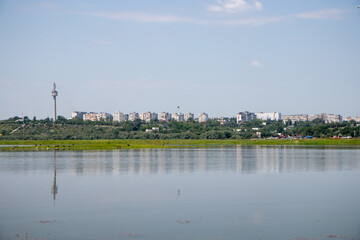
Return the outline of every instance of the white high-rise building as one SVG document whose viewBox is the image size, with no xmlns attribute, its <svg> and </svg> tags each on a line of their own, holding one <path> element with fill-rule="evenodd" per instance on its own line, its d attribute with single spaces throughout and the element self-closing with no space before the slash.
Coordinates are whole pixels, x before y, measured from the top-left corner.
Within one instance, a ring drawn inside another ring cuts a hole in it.
<svg viewBox="0 0 360 240">
<path fill-rule="evenodd" d="M 308 115 L 308 121 L 312 121 L 316 119 L 320 119 L 324 120 L 325 113 L 321 113 L 319 114 L 314 114 Z"/>
<path fill-rule="evenodd" d="M 199 113 L 199 117 L 198 121 L 201 122 L 207 122 L 208 120 L 208 114 L 204 113 L 201 113 L 200 115 Z"/>
<path fill-rule="evenodd" d="M 105 112 L 101 112 L 97 114 L 97 120 L 100 121 L 110 121 L 111 117 L 111 114 Z"/>
<path fill-rule="evenodd" d="M 181 113 L 173 113 L 171 116 L 171 118 L 175 120 L 175 121 L 184 122 L 184 115 Z"/>
<path fill-rule="evenodd" d="M 318 114 L 313 114 L 308 116 L 308 121 L 312 121 L 316 119 L 321 119 L 325 121 L 325 123 L 341 123 L 342 121 L 342 116 L 337 114 L 331 114 L 322 113 Z"/>
<path fill-rule="evenodd" d="M 139 119 L 139 114 L 135 112 L 133 112 L 129 113 L 129 115 L 128 120 L 131 121 L 136 121 L 134 120 Z"/>
<path fill-rule="evenodd" d="M 326 122 L 324 123 L 342 123 L 342 117 L 341 115 L 333 114 L 325 114 L 324 117 L 324 119 L 322 119 Z"/>
<path fill-rule="evenodd" d="M 288 121 L 289 119 L 291 122 L 304 121 L 312 121 L 316 119 L 320 119 L 324 121 L 326 123 L 341 123 L 342 121 L 342 116 L 337 114 L 331 114 L 321 113 L 319 114 L 313 114 L 309 115 L 305 114 L 297 115 L 286 115 L 282 116 L 282 119 L 284 123 Z"/>
<path fill-rule="evenodd" d="M 98 114 L 94 112 L 88 112 L 90 113 L 85 113 L 83 116 L 83 120 L 86 121 L 98 121 Z"/>
<path fill-rule="evenodd" d="M 76 118 L 83 119 L 84 114 L 86 114 L 86 112 L 74 111 L 72 114 L 72 118 Z"/>
<path fill-rule="evenodd" d="M 157 119 L 158 115 L 155 113 L 151 113 L 150 111 L 148 112 L 139 114 L 139 118 L 144 121 L 149 122 L 152 120 L 153 120 Z"/>
<path fill-rule="evenodd" d="M 237 113 L 236 119 L 237 117 L 237 123 L 239 123 L 253 120 L 254 118 L 255 120 L 255 113 L 250 112 L 246 111 L 245 112 L 241 112 Z"/>
<path fill-rule="evenodd" d="M 308 115 L 306 114 L 301 114 L 297 115 L 284 115 L 282 116 L 282 120 L 285 124 L 287 121 L 291 121 L 293 123 L 301 121 L 308 121 Z"/>
<path fill-rule="evenodd" d="M 267 113 L 261 112 L 257 112 L 259 113 L 255 113 L 256 118 L 259 119 L 260 119 L 264 121 L 268 120 L 275 121 L 281 120 L 281 113 L 275 112 Z"/>
<path fill-rule="evenodd" d="M 121 122 L 126 121 L 126 114 L 125 114 L 121 112 L 114 112 L 113 115 L 113 122 Z"/>
<path fill-rule="evenodd" d="M 172 118 L 171 117 L 170 113 L 166 112 L 161 112 L 160 114 L 159 112 L 158 119 L 160 121 L 168 121 Z"/>
<path fill-rule="evenodd" d="M 187 121 L 190 119 L 193 119 L 194 121 L 194 114 L 190 113 L 186 113 L 184 116 L 184 120 Z"/>
</svg>

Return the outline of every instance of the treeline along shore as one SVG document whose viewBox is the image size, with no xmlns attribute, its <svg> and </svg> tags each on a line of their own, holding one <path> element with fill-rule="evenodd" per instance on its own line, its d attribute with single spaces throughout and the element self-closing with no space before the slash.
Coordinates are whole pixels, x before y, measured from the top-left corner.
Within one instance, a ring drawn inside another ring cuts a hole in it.
<svg viewBox="0 0 360 240">
<path fill-rule="evenodd" d="M 147 140 L 197 140 L 192 142 L 200 143 L 206 140 L 228 140 L 219 142 L 229 144 L 279 144 L 300 144 L 307 142 L 305 138 L 314 144 L 337 144 L 341 142 L 345 144 L 358 144 L 357 138 L 360 133 L 360 124 L 353 121 L 338 123 L 331 123 L 325 124 L 322 120 L 318 119 L 307 122 L 302 122 L 262 121 L 258 119 L 238 124 L 235 119 L 230 119 L 225 123 L 214 120 L 210 120 L 205 123 L 201 123 L 191 120 L 184 122 L 173 121 L 165 122 L 153 121 L 147 122 L 139 120 L 120 122 L 84 121 L 80 119 L 76 118 L 69 120 L 59 116 L 57 121 L 53 122 L 49 119 L 38 120 L 34 119 L 16 117 L 0 121 L 0 141 L 4 143 L 10 140 L 40 140 L 44 141 L 53 140 Z M 285 140 L 283 141 L 271 141 L 273 140 Z M 172 142 L 177 145 L 176 141 Z M 162 141 L 164 145 L 166 141 Z"/>
<path fill-rule="evenodd" d="M 225 124 L 212 120 L 205 123 L 201 123 L 191 120 L 187 122 L 179 122 L 175 121 L 165 122 L 154 121 L 146 122 L 139 120 L 120 123 L 83 121 L 75 118 L 70 120 L 60 117 L 57 121 L 53 122 L 49 119 L 40 120 L 14 117 L 7 120 L 0 121 L 0 151 L 25 150 L 85 150 L 108 149 L 130 149 L 151 148 L 226 147 L 241 145 L 352 145 L 360 148 L 360 138 L 356 137 L 360 134 L 360 125 L 353 121 L 347 122 L 326 124 L 319 119 L 308 122 L 295 122 L 267 121 L 255 120 L 238 124 L 234 119 Z"/>
</svg>

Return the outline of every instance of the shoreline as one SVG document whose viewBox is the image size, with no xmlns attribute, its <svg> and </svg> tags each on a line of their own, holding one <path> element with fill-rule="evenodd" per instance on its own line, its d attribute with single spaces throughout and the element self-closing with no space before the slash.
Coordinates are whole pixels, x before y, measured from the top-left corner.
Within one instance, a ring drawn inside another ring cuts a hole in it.
<svg viewBox="0 0 360 240">
<path fill-rule="evenodd" d="M 222 147 L 245 146 L 252 145 L 275 146 L 360 146 L 360 138 L 344 139 L 323 138 L 321 139 L 254 139 L 234 140 L 230 139 L 224 140 L 200 139 L 195 140 L 193 139 L 186 140 L 182 139 L 156 140 L 151 139 L 145 140 L 139 139 L 99 140 L 6 140 L 0 141 L 0 151 L 36 150 L 103 150 L 126 149 L 139 149 L 184 148 L 211 148 Z"/>
</svg>

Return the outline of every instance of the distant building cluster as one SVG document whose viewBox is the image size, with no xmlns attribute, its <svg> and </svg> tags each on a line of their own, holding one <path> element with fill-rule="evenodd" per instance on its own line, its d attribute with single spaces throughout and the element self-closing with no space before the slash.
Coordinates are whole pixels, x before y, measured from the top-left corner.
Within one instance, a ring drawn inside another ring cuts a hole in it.
<svg viewBox="0 0 360 240">
<path fill-rule="evenodd" d="M 98 113 L 92 112 L 86 113 L 88 112 L 80 112 L 76 111 L 72 113 L 72 118 L 79 118 L 84 120 L 85 121 L 89 120 L 92 121 L 110 121 L 111 117 L 111 114 L 103 112 Z"/>
<path fill-rule="evenodd" d="M 166 122 L 172 120 L 180 122 L 185 122 L 191 119 L 200 122 L 207 122 L 209 118 L 207 113 L 200 113 L 196 119 L 194 113 L 174 113 L 164 112 L 158 113 L 147 111 L 149 112 L 142 113 L 132 112 L 128 114 L 120 112 L 114 112 L 112 115 L 105 112 L 95 113 L 97 112 L 86 112 L 76 111 L 72 113 L 72 118 L 79 118 L 85 121 L 110 121 L 111 119 L 115 122 L 134 121 L 138 119 L 148 122 L 152 120 L 157 120 L 161 122 Z M 241 123 L 257 119 L 264 121 L 270 120 L 273 121 L 277 121 L 282 120 L 284 123 L 290 121 L 293 123 L 296 122 L 311 121 L 315 119 L 320 119 L 327 123 L 341 123 L 343 119 L 341 115 L 335 114 L 328 114 L 324 113 L 318 114 L 310 114 L 283 115 L 278 112 L 253 112 L 245 111 L 236 113 L 236 122 Z M 226 124 L 231 118 L 219 117 L 210 119 L 218 121 L 222 124 Z M 351 121 L 360 122 L 360 117 L 347 117 L 343 121 Z"/>
<path fill-rule="evenodd" d="M 89 120 L 92 121 L 108 121 L 112 118 L 114 122 L 134 121 L 138 119 L 142 120 L 146 122 L 150 122 L 151 120 L 166 121 L 174 120 L 176 121 L 183 122 L 187 121 L 191 119 L 196 120 L 200 122 L 207 122 L 209 118 L 207 113 L 203 113 L 199 114 L 198 118 L 195 118 L 195 115 L 192 113 L 185 113 L 187 114 L 179 113 L 173 113 L 163 112 L 159 113 L 151 112 L 140 113 L 132 112 L 128 114 L 120 112 L 114 112 L 113 115 L 106 113 L 84 112 L 76 111 L 72 113 L 72 118 L 79 118 L 85 121 Z"/>
<path fill-rule="evenodd" d="M 360 116 L 356 116 L 358 117 L 347 117 L 346 116 L 345 121 L 351 121 L 360 122 Z"/>
<path fill-rule="evenodd" d="M 254 119 L 260 119 L 264 121 L 270 120 L 273 121 L 277 121 L 282 119 L 281 113 L 275 112 L 268 113 L 260 112 L 255 113 L 246 111 L 244 112 L 239 112 L 236 117 L 237 123 L 239 123 L 253 120 Z"/>
<path fill-rule="evenodd" d="M 260 119 L 264 121 L 270 120 L 273 121 L 277 121 L 282 120 L 285 124 L 285 122 L 290 121 L 293 123 L 296 122 L 311 121 L 316 119 L 320 119 L 324 121 L 326 123 L 342 123 L 343 119 L 341 115 L 335 114 L 328 114 L 324 113 L 318 114 L 310 114 L 312 115 L 307 114 L 285 115 L 280 114 L 282 113 L 274 112 L 267 113 L 263 112 L 252 112 L 244 111 L 246 112 L 241 112 L 237 113 L 236 118 L 237 123 L 239 123 L 253 120 L 254 119 Z M 344 121 L 350 121 L 352 120 L 356 122 L 360 122 L 360 117 L 348 117 L 344 119 L 346 120 Z"/>
<path fill-rule="evenodd" d="M 342 121 L 342 115 L 332 114 L 320 113 L 322 114 L 315 114 L 309 115 L 305 114 L 295 115 L 284 115 L 282 118 L 283 122 L 291 121 L 292 122 L 307 121 L 311 121 L 316 119 L 320 119 L 324 121 L 326 123 L 341 123 Z"/>
</svg>

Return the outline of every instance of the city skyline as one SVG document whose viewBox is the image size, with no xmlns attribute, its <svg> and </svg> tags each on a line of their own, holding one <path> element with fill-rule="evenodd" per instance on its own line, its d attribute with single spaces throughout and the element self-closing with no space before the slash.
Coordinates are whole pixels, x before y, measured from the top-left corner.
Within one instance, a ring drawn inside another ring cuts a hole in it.
<svg viewBox="0 0 360 240">
<path fill-rule="evenodd" d="M 190 119 L 200 122 L 206 122 L 209 120 L 214 120 L 218 121 L 222 124 L 227 124 L 230 119 L 234 118 L 238 124 L 239 124 L 257 119 L 264 121 L 277 121 L 281 120 L 285 123 L 290 121 L 293 123 L 295 122 L 312 121 L 316 119 L 320 119 L 327 123 L 341 123 L 344 121 L 349 121 L 353 120 L 356 122 L 360 122 L 360 116 L 344 117 L 338 114 L 329 114 L 325 113 L 315 114 L 309 114 L 283 115 L 278 112 L 272 112 L 268 113 L 262 112 L 251 112 L 247 111 L 243 112 L 239 112 L 234 116 L 213 116 L 209 117 L 207 113 L 202 112 L 196 118 L 196 115 L 192 113 L 174 113 L 164 112 L 158 113 L 149 111 L 145 113 L 136 113 L 138 112 L 125 113 L 117 111 L 112 114 L 104 112 L 96 113 L 98 112 L 90 112 L 74 111 L 69 119 L 79 118 L 85 121 L 103 121 L 107 122 L 111 121 L 116 122 L 134 121 L 137 119 L 147 122 L 153 120 L 157 120 L 160 122 L 166 122 L 173 120 L 180 122 L 186 122 Z"/>
<path fill-rule="evenodd" d="M 253 118 L 258 118 L 263 119 L 267 118 L 271 120 L 281 120 L 281 115 L 288 117 L 294 117 L 298 119 L 302 119 L 305 116 L 317 116 L 325 114 L 325 115 L 329 115 L 329 114 L 323 112 L 321 113 L 308 114 L 306 113 L 299 113 L 289 114 L 285 115 L 279 112 L 253 112 L 246 111 L 242 112 L 236 112 L 236 114 L 227 116 L 222 115 L 218 116 L 209 117 L 209 119 L 216 118 L 223 118 L 221 117 L 230 118 L 238 118 L 240 113 L 248 113 L 256 115 L 262 114 L 267 117 L 261 117 L 257 116 Z M 83 119 L 83 114 L 87 114 L 104 115 L 99 118 L 106 119 L 112 117 L 117 113 L 125 114 L 119 110 L 115 111 L 111 114 L 105 111 L 98 111 L 100 112 L 91 111 L 87 112 L 83 111 L 76 111 L 71 112 L 71 118 L 76 117 L 74 114 L 80 113 Z M 46 117 L 52 119 L 57 119 L 56 100 L 58 93 L 56 90 L 56 85 L 57 84 L 53 83 L 53 89 L 51 93 L 54 102 L 53 109 L 53 118 Z M 169 119 L 164 121 L 167 121 L 174 118 L 174 115 L 181 115 L 182 116 L 190 114 L 194 116 L 194 114 L 190 112 L 184 113 L 180 112 L 180 106 L 177 107 L 178 112 L 172 112 L 174 113 L 163 111 L 159 113 L 160 114 L 169 114 Z M 137 118 L 141 119 L 146 118 L 138 115 L 147 114 L 154 114 L 157 116 L 153 119 L 163 118 L 164 117 L 159 117 L 157 112 L 147 111 L 143 113 L 138 114 L 140 113 L 133 111 L 130 112 L 132 113 L 126 114 L 128 119 L 130 114 L 137 114 Z M 340 114 L 329 113 L 332 115 L 337 115 L 341 118 L 359 118 L 359 116 L 344 116 Z M 274 117 L 268 117 L 266 116 L 270 114 L 272 115 L 277 114 L 277 117 L 273 116 Z M 202 111 L 199 115 L 205 114 L 208 115 L 208 114 Z M 24 114 L 22 111 L 21 117 L 24 117 Z M 66 116 L 59 115 L 66 118 L 69 118 Z M 190 117 L 197 120 L 199 118 Z M 84 119 L 85 120 L 89 120 L 92 118 Z M 38 117 L 35 114 L 34 117 Z M 93 118 L 92 121 L 96 121 Z M 148 119 L 153 118 L 152 116 Z M 14 115 L 10 117 L 15 117 Z M 175 120 L 177 117 L 175 116 Z M 20 116 L 15 115 L 18 117 Z M 25 116 L 30 117 L 26 115 L 25 115 Z M 99 117 L 94 117 L 97 118 Z M 135 119 L 131 120 L 132 121 Z"/>
<path fill-rule="evenodd" d="M 360 47 L 360 10 L 356 1 L 325 0 L 313 1 L 308 0 L 296 2 L 260 0 L 248 1 L 244 0 L 160 1 L 109 1 L 105 2 L 87 1 L 20 1 L 1 1 L 0 6 L 0 27 L 3 36 L 0 40 L 0 102 L 0 120 L 22 115 L 42 119 L 53 116 L 53 104 L 50 85 L 55 81 L 61 94 L 57 99 L 57 115 L 67 117 L 74 111 L 112 112 L 119 110 L 129 113 L 133 111 L 178 112 L 178 105 L 181 112 L 207 113 L 211 116 L 233 116 L 239 111 L 270 112 L 276 111 L 288 115 L 305 113 L 309 114 L 330 113 L 346 116 L 360 116 L 360 109 L 357 105 L 360 86 Z"/>
</svg>

